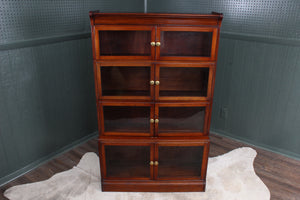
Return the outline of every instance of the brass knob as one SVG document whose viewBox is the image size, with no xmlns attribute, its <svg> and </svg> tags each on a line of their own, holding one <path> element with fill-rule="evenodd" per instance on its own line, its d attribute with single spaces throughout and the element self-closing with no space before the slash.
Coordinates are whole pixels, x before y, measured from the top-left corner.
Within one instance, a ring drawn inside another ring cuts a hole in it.
<svg viewBox="0 0 300 200">
<path fill-rule="evenodd" d="M 154 123 L 154 119 L 150 119 L 150 123 Z"/>
<path fill-rule="evenodd" d="M 154 83 L 154 80 L 150 80 L 150 85 L 154 85 L 155 81 Z"/>
<path fill-rule="evenodd" d="M 150 46 L 155 46 L 157 44 L 154 42 L 149 43 L 152 45 Z"/>
<path fill-rule="evenodd" d="M 155 162 L 151 161 L 148 163 L 152 166 L 154 163 Z"/>
<path fill-rule="evenodd" d="M 158 85 L 160 84 L 160 81 L 155 81 L 155 84 Z"/>
<path fill-rule="evenodd" d="M 157 162 L 159 161 L 155 161 L 154 164 L 156 166 L 158 166 L 159 163 Z"/>
<path fill-rule="evenodd" d="M 162 44 L 160 42 L 156 42 L 156 46 L 160 46 Z"/>
<path fill-rule="evenodd" d="M 155 123 L 159 123 L 159 119 L 155 119 Z"/>
</svg>

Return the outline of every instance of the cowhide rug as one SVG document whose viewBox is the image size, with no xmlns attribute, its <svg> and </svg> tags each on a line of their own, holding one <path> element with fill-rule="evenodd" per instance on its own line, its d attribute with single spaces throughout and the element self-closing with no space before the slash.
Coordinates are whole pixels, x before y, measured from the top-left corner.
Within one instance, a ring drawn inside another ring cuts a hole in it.
<svg viewBox="0 0 300 200">
<path fill-rule="evenodd" d="M 244 147 L 239 148 L 220 156 L 209 158 L 208 166 L 206 192 L 165 193 L 135 192 L 102 192 L 100 179 L 99 158 L 95 153 L 87 153 L 83 156 L 78 165 L 67 171 L 56 174 L 49 179 L 44 181 L 16 186 L 12 187 L 5 191 L 4 195 L 11 200 L 97 200 L 185 200 L 266 200 L 270 199 L 270 193 L 267 187 L 255 173 L 253 163 L 257 153 L 252 148 Z"/>
</svg>

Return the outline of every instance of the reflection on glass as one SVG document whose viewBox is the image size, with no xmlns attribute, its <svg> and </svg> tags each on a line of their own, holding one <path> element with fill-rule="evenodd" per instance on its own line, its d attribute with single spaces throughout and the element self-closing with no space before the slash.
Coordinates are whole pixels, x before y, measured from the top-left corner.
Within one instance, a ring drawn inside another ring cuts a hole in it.
<svg viewBox="0 0 300 200">
<path fill-rule="evenodd" d="M 161 133 L 189 133 L 200 132 L 202 133 L 204 128 L 205 114 L 205 107 L 159 107 L 159 125 L 158 132 Z"/>
<path fill-rule="evenodd" d="M 150 79 L 150 67 L 117 67 L 107 66 L 101 68 L 102 96 L 150 96 L 150 87 L 149 83 Z"/>
<path fill-rule="evenodd" d="M 100 56 L 150 56 L 151 54 L 151 46 L 149 45 L 151 41 L 151 31 L 99 31 Z"/>
<path fill-rule="evenodd" d="M 211 52 L 212 36 L 212 32 L 200 32 L 178 31 L 161 31 L 161 40 L 160 55 L 163 56 L 178 56 L 185 57 L 183 56 L 190 57 L 210 57 Z"/>
<path fill-rule="evenodd" d="M 121 132 L 142 133 L 150 133 L 150 122 L 149 124 L 150 116 L 150 107 L 144 106 L 145 107 L 125 106 L 103 106 L 104 120 L 104 131 L 107 132 L 118 132 L 123 133 Z"/>
<path fill-rule="evenodd" d="M 209 72 L 209 68 L 189 67 L 160 67 L 160 79 L 159 96 L 184 96 L 205 97 L 207 96 L 207 92 Z"/>
<path fill-rule="evenodd" d="M 158 176 L 159 178 L 174 177 L 200 177 L 201 173 L 203 153 L 203 146 L 159 146 L 159 159 Z"/>
<path fill-rule="evenodd" d="M 150 156 L 150 146 L 105 146 L 105 153 L 106 163 L 107 177 L 120 177 L 124 178 L 143 177 L 147 178 L 150 177 L 150 170 L 149 166 Z"/>
</svg>

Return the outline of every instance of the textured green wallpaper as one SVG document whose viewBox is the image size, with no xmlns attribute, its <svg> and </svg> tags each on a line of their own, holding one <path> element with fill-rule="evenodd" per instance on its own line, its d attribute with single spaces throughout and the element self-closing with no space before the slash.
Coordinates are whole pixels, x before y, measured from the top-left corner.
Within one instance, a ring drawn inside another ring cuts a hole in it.
<svg viewBox="0 0 300 200">
<path fill-rule="evenodd" d="M 59 36 L 77 33 L 88 32 L 90 31 L 89 18 L 88 12 L 91 10 L 99 10 L 102 12 L 144 12 L 144 0 L 62 0 L 28 0 L 24 1 L 12 0 L 0 0 L 0 36 L 0 44 L 4 44 L 12 42 L 48 37 Z"/>
<path fill-rule="evenodd" d="M 148 12 L 186 13 L 211 13 L 211 11 L 221 12 L 225 15 L 222 24 L 222 32 L 238 33 L 271 37 L 283 37 L 286 39 L 290 38 L 299 39 L 300 35 L 300 17 L 299 13 L 300 7 L 300 0 L 166 0 L 162 1 L 160 0 L 147 0 L 148 4 Z"/>
</svg>

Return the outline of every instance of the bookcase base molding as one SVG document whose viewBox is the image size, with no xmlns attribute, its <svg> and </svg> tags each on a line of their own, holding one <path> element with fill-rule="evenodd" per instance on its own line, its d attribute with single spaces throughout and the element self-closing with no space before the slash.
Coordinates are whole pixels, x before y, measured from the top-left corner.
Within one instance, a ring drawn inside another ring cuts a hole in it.
<svg viewBox="0 0 300 200">
<path fill-rule="evenodd" d="M 106 191 L 127 192 L 200 192 L 205 191 L 205 182 L 200 180 L 190 181 L 192 180 L 174 181 L 115 181 L 103 180 L 102 183 L 102 191 Z"/>
</svg>

